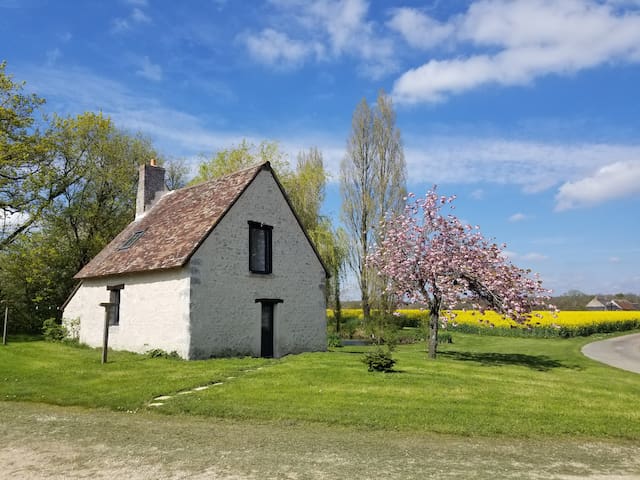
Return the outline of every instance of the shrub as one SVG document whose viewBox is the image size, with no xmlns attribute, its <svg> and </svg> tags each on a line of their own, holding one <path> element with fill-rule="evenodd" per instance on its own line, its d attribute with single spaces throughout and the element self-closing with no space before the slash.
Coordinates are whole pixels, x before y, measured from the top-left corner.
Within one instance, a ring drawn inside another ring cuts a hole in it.
<svg viewBox="0 0 640 480">
<path fill-rule="evenodd" d="M 452 336 L 450 332 L 441 332 L 439 333 L 438 334 L 438 343 L 449 343 L 449 344 L 453 343 L 453 339 Z"/>
<path fill-rule="evenodd" d="M 176 352 L 178 351 L 173 351 L 169 353 L 161 349 L 156 348 L 148 351 L 144 354 L 150 358 L 164 358 L 177 359 L 181 359 L 180 355 Z"/>
<path fill-rule="evenodd" d="M 55 318 L 49 318 L 43 322 L 42 332 L 45 340 L 55 342 L 63 341 L 67 337 L 68 333 L 67 329 L 62 325 L 58 324 Z"/>
<path fill-rule="evenodd" d="M 331 348 L 341 347 L 342 345 L 341 337 L 336 333 L 331 333 L 327 335 L 327 346 Z"/>
<path fill-rule="evenodd" d="M 365 353 L 361 361 L 366 364 L 370 372 L 375 371 L 386 372 L 392 372 L 396 361 L 392 357 L 390 348 L 384 349 L 378 346 L 374 351 Z"/>
</svg>

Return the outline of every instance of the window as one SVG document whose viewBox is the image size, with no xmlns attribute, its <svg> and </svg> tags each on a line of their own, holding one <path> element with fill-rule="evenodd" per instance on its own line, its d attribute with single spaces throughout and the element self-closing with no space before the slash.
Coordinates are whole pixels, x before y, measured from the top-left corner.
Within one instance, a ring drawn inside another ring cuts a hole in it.
<svg viewBox="0 0 640 480">
<path fill-rule="evenodd" d="M 141 238 L 144 233 L 144 230 L 140 231 L 137 231 L 132 234 L 118 249 L 118 251 L 126 250 L 130 248 L 132 246 Z"/>
<path fill-rule="evenodd" d="M 107 286 L 107 290 L 110 292 L 110 296 L 109 303 L 112 304 L 109 311 L 109 325 L 119 325 L 120 301 L 120 293 L 123 288 L 124 290 L 124 284 L 117 285 Z"/>
<path fill-rule="evenodd" d="M 249 268 L 250 272 L 255 273 L 268 274 L 272 272 L 272 227 L 261 223 L 253 222 L 249 222 Z"/>
</svg>

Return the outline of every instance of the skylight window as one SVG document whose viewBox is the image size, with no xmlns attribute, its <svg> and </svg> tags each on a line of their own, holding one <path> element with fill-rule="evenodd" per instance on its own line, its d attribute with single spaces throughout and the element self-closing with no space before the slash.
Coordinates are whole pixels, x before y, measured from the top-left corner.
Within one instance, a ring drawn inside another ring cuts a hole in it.
<svg viewBox="0 0 640 480">
<path fill-rule="evenodd" d="M 132 234 L 118 249 L 118 251 L 128 250 L 131 247 L 143 236 L 144 232 L 144 230 L 140 231 L 137 231 Z"/>
</svg>

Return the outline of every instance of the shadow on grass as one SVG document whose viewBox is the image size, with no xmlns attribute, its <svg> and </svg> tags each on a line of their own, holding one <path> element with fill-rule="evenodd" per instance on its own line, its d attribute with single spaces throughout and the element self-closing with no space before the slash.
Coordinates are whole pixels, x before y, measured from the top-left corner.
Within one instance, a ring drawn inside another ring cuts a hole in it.
<svg viewBox="0 0 640 480">
<path fill-rule="evenodd" d="M 540 371 L 548 371 L 554 368 L 572 368 L 565 365 L 544 355 L 539 356 L 514 353 L 489 353 L 471 352 L 448 351 L 444 352 L 439 352 L 437 355 L 449 358 L 453 360 L 476 362 L 483 365 L 492 366 L 512 365 L 523 366 Z"/>
</svg>

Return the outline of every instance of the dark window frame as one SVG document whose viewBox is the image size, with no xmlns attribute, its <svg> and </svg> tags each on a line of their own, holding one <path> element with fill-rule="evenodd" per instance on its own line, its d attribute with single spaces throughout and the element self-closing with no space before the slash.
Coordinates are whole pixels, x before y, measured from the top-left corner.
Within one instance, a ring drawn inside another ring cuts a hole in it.
<svg viewBox="0 0 640 480">
<path fill-rule="evenodd" d="M 109 322 L 108 322 L 110 326 L 118 326 L 120 318 L 120 304 L 121 296 L 120 292 L 124 289 L 124 284 L 119 284 L 115 285 L 109 285 L 105 288 L 110 292 L 110 297 L 109 302 L 111 305 L 109 313 Z"/>
<path fill-rule="evenodd" d="M 272 233 L 273 227 L 259 222 L 249 221 L 249 270 L 251 273 L 262 274 L 272 274 Z M 264 237 L 264 258 L 257 258 L 257 256 L 260 252 L 256 243 L 254 232 L 259 231 L 263 232 Z"/>
</svg>

